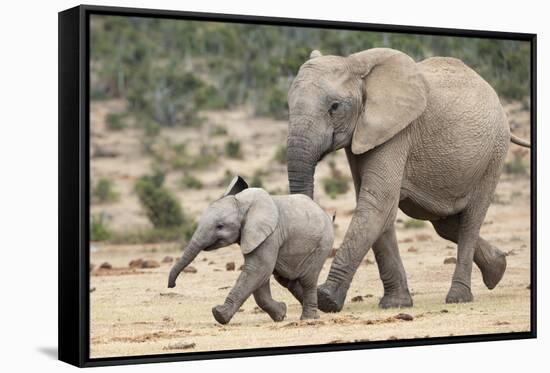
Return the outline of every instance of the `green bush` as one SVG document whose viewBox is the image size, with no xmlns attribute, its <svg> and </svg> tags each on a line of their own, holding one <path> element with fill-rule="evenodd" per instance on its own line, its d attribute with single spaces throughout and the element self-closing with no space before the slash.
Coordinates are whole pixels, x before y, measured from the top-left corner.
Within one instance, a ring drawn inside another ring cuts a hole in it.
<svg viewBox="0 0 550 373">
<path fill-rule="evenodd" d="M 92 215 L 90 225 L 90 241 L 102 241 L 106 240 L 110 238 L 111 234 L 107 226 L 103 215 L 99 214 L 100 215 Z"/>
<path fill-rule="evenodd" d="M 109 179 L 105 178 L 100 178 L 95 184 L 92 189 L 92 202 L 96 202 L 103 203 L 112 202 L 117 200 L 119 196 L 117 192 L 115 191 L 113 182 Z"/>
<path fill-rule="evenodd" d="M 186 223 L 180 226 L 168 228 L 152 228 L 118 232 L 114 232 L 110 235 L 109 242 L 115 244 L 146 244 L 177 241 L 187 241 L 190 239 L 196 228 L 196 223 L 193 221 L 187 221 Z"/>
<path fill-rule="evenodd" d="M 221 125 L 215 125 L 210 131 L 210 135 L 214 137 L 220 136 L 224 136 L 228 134 L 226 127 L 225 127 Z"/>
<path fill-rule="evenodd" d="M 145 212 L 148 218 L 155 228 L 168 228 L 180 226 L 186 221 L 180 205 L 176 198 L 167 189 L 162 186 L 164 179 L 164 175 L 160 173 L 156 173 L 151 176 L 143 176 L 139 178 L 135 185 L 135 190 L 141 205 Z"/>
<path fill-rule="evenodd" d="M 114 131 L 118 131 L 123 129 L 126 128 L 126 124 L 124 121 L 125 114 L 115 113 L 108 113 L 105 118 L 107 127 L 110 130 Z"/>
<path fill-rule="evenodd" d="M 254 173 L 250 182 L 250 187 L 257 188 L 263 188 L 264 186 L 263 180 L 263 176 L 266 174 L 260 171 L 261 170 L 256 170 Z"/>
<path fill-rule="evenodd" d="M 201 181 L 199 179 L 192 175 L 187 173 L 184 173 L 184 174 L 180 180 L 179 179 L 179 184 L 182 188 L 187 189 L 195 189 L 199 190 L 202 189 L 203 185 Z"/>
<path fill-rule="evenodd" d="M 505 173 L 513 175 L 527 175 L 529 172 L 529 164 L 523 160 L 523 157 L 519 154 L 514 154 L 514 156 L 512 160 L 505 163 L 504 169 Z"/>
<path fill-rule="evenodd" d="M 286 164 L 287 162 L 287 146 L 282 144 L 281 144 L 277 146 L 273 159 L 277 162 L 281 164 Z"/>
<path fill-rule="evenodd" d="M 242 158 L 241 144 L 240 141 L 236 140 L 230 140 L 225 143 L 225 154 L 230 158 L 238 159 Z"/>
<path fill-rule="evenodd" d="M 349 183 L 350 179 L 342 174 L 337 168 L 334 159 L 329 160 L 330 176 L 323 179 L 323 184 L 324 190 L 330 198 L 335 199 L 338 195 L 347 193 L 349 190 Z"/>
<path fill-rule="evenodd" d="M 404 222 L 404 227 L 408 229 L 416 229 L 423 228 L 426 224 L 426 222 L 425 221 L 412 218 L 410 218 Z"/>
</svg>

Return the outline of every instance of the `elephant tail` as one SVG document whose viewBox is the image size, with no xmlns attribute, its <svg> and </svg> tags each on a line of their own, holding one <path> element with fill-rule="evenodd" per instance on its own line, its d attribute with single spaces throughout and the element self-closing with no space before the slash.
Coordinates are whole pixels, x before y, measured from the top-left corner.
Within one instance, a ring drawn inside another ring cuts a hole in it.
<svg viewBox="0 0 550 373">
<path fill-rule="evenodd" d="M 514 135 L 515 134 L 510 134 L 510 139 L 512 143 L 519 145 L 524 147 L 531 148 L 531 143 L 521 138 Z"/>
</svg>

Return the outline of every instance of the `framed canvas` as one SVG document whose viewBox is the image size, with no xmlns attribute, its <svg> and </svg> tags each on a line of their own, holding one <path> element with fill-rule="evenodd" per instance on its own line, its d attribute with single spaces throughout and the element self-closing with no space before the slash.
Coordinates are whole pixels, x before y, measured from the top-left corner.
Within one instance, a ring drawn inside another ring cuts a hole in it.
<svg viewBox="0 0 550 373">
<path fill-rule="evenodd" d="M 82 367 L 122 364 L 301 353 L 530 338 L 536 338 L 536 34 L 465 30 L 96 6 L 79 6 L 59 13 L 59 360 Z"/>
</svg>

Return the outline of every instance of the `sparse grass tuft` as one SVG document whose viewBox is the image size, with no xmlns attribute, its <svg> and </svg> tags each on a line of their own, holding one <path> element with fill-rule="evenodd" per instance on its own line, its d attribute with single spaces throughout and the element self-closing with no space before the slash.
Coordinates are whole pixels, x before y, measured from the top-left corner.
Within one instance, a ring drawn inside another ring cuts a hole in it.
<svg viewBox="0 0 550 373">
<path fill-rule="evenodd" d="M 277 146 L 273 159 L 280 164 L 286 164 L 287 162 L 287 146 L 282 144 Z"/>
<path fill-rule="evenodd" d="M 412 218 L 410 218 L 404 222 L 404 228 L 409 229 L 417 229 L 425 227 L 426 223 L 425 221 Z"/>
<path fill-rule="evenodd" d="M 184 173 L 184 174 L 177 184 L 184 189 L 194 189 L 199 190 L 203 188 L 203 185 L 201 181 L 196 177 L 190 174 L 186 173 Z"/>
<path fill-rule="evenodd" d="M 124 122 L 125 114 L 115 113 L 108 113 L 105 118 L 107 129 L 111 130 L 112 131 L 119 131 L 125 128 L 126 128 L 126 123 Z"/>
<path fill-rule="evenodd" d="M 226 136 L 228 133 L 227 128 L 221 125 L 216 125 L 212 127 L 210 131 L 210 135 L 214 137 L 221 136 Z"/>
</svg>

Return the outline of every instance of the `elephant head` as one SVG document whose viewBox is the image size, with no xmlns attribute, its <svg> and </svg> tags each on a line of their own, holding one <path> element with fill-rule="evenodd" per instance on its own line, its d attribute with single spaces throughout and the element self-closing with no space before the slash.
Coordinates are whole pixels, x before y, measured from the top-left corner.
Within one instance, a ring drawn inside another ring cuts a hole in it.
<svg viewBox="0 0 550 373">
<path fill-rule="evenodd" d="M 313 198 L 313 178 L 316 165 L 324 155 L 344 147 L 350 147 L 353 154 L 362 154 L 386 142 L 416 119 L 426 109 L 428 89 L 427 83 L 410 57 L 396 50 L 384 48 L 374 48 L 345 57 L 335 56 L 323 56 L 317 51 L 312 52 L 309 60 L 302 65 L 290 88 L 288 95 L 289 112 L 288 159 L 288 176 L 291 193 L 303 193 Z"/>
<path fill-rule="evenodd" d="M 250 188 L 233 195 L 228 195 L 212 203 L 201 215 L 197 228 L 180 258 L 170 271 L 168 287 L 174 287 L 178 276 L 183 269 L 192 262 L 201 251 L 210 251 L 236 243 L 240 243 L 241 249 L 244 255 L 251 253 L 257 247 L 276 229 L 279 218 L 278 210 L 270 195 L 262 189 L 256 188 Z"/>
</svg>

